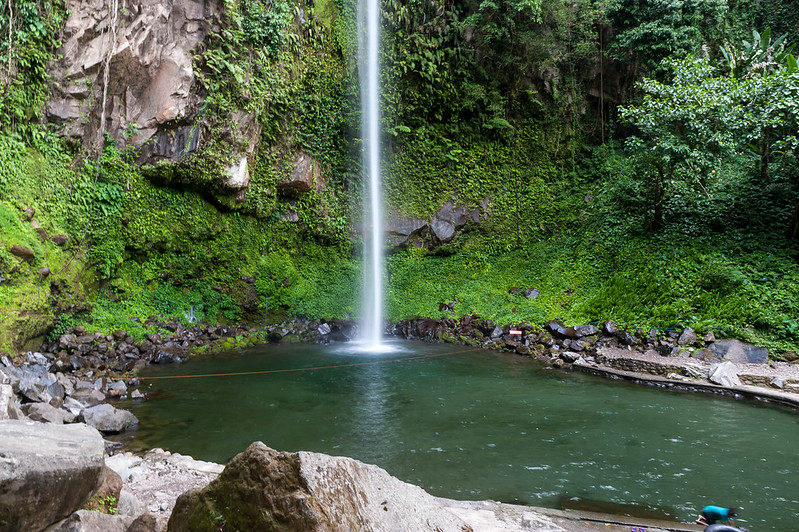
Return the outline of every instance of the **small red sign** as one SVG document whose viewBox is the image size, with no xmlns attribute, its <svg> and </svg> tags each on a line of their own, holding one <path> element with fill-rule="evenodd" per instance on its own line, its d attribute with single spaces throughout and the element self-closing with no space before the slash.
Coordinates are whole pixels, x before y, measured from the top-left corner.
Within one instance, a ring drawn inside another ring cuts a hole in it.
<svg viewBox="0 0 799 532">
<path fill-rule="evenodd" d="M 514 335 L 521 335 L 522 333 L 522 331 L 520 330 L 515 330 L 511 329 L 509 333 L 509 334 Z"/>
</svg>

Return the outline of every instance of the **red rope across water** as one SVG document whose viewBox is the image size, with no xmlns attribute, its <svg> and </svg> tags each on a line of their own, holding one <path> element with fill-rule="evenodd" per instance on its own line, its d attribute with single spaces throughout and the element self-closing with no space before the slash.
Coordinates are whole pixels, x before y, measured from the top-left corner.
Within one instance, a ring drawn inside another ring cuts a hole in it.
<svg viewBox="0 0 799 532">
<path fill-rule="evenodd" d="M 279 373 L 285 373 L 307 371 L 332 369 L 398 362 L 447 356 L 475 351 L 486 351 L 482 348 L 470 348 L 451 352 L 422 355 L 392 359 L 376 360 L 363 362 L 301 368 L 278 369 L 242 372 L 219 373 L 209 374 L 176 375 L 164 376 L 144 376 L 138 377 L 141 381 L 148 380 L 182 379 L 187 378 L 214 377 L 237 376 Z"/>
</svg>

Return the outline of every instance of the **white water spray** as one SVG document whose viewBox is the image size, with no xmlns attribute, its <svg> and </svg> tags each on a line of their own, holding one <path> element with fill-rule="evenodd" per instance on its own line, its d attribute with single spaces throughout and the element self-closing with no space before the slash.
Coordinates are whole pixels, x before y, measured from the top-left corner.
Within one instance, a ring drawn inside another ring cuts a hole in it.
<svg viewBox="0 0 799 532">
<path fill-rule="evenodd" d="M 364 202 L 368 215 L 364 219 L 365 234 L 364 265 L 365 278 L 363 313 L 361 320 L 361 340 L 366 342 L 371 350 L 381 350 L 383 331 L 383 282 L 383 238 L 380 181 L 380 162 L 379 61 L 378 56 L 380 31 L 379 24 L 379 0 L 359 0 L 358 6 L 359 18 L 359 74 L 361 89 L 362 135 L 364 144 L 363 159 L 364 181 L 369 183 L 367 194 L 368 202 Z"/>
</svg>

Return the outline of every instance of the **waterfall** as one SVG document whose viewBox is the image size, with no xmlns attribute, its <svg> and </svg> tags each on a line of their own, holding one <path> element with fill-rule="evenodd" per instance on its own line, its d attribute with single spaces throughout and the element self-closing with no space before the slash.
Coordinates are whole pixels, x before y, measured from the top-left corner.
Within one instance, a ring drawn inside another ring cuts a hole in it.
<svg viewBox="0 0 799 532">
<path fill-rule="evenodd" d="M 382 341 L 383 329 L 383 255 L 382 251 L 383 245 L 382 211 L 380 185 L 380 148 L 379 77 L 379 0 L 359 0 L 358 5 L 359 31 L 359 56 L 358 60 L 361 95 L 364 182 L 369 184 L 364 203 L 365 210 L 364 223 L 364 297 L 361 320 L 361 338 L 372 350 L 380 350 Z"/>
</svg>

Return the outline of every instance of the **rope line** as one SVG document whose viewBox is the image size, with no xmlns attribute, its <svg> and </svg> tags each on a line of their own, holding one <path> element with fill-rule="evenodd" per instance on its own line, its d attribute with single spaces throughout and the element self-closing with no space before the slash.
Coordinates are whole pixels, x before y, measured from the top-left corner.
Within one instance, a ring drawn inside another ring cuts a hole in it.
<svg viewBox="0 0 799 532">
<path fill-rule="evenodd" d="M 285 373 L 333 369 L 351 367 L 398 362 L 448 356 L 474 351 L 485 351 L 481 348 L 470 348 L 452 352 L 422 355 L 392 359 L 370 361 L 354 363 L 298 368 L 278 369 L 254 371 L 205 374 L 198 374 L 163 376 L 144 376 L 138 377 L 140 381 L 149 380 L 160 380 L 215 377 L 240 376 L 279 373 Z"/>
</svg>

